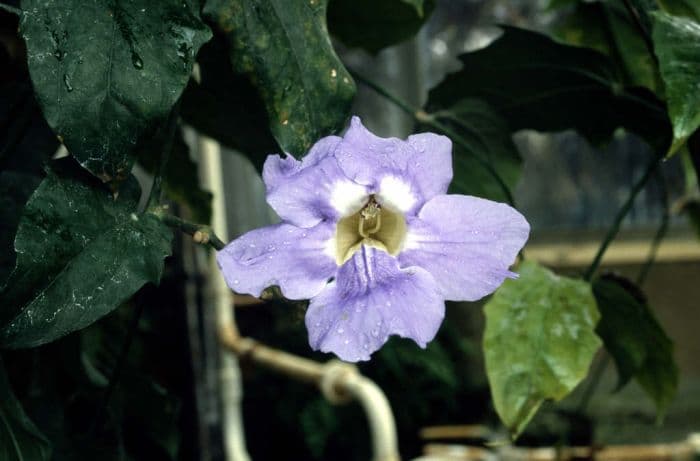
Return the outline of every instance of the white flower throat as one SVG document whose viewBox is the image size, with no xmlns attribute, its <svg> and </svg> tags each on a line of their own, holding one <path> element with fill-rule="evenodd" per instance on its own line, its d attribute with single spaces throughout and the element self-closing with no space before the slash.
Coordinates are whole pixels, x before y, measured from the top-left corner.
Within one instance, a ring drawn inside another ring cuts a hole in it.
<svg viewBox="0 0 700 461">
<path fill-rule="evenodd" d="M 355 213 L 340 219 L 337 224 L 335 237 L 336 247 L 336 264 L 341 265 L 350 259 L 362 244 L 380 249 L 394 256 L 400 252 L 406 235 L 406 222 L 402 213 L 393 211 L 379 203 L 374 195 L 370 195 L 365 205 Z"/>
</svg>

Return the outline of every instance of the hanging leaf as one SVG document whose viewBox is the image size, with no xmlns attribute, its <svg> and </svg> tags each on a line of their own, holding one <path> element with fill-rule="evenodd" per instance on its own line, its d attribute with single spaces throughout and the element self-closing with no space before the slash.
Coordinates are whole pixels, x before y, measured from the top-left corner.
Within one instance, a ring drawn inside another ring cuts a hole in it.
<svg viewBox="0 0 700 461">
<path fill-rule="evenodd" d="M 345 44 L 352 47 L 360 47 L 374 54 L 384 48 L 404 41 L 415 35 L 429 17 L 435 6 L 434 0 L 330 0 L 328 8 L 328 26 L 331 34 L 338 38 Z"/>
<path fill-rule="evenodd" d="M 678 369 L 673 357 L 673 344 L 656 319 L 641 290 L 631 282 L 619 276 L 608 275 L 599 278 L 593 282 L 593 290 L 601 315 L 596 331 L 602 339 L 606 349 L 614 359 L 618 373 L 618 388 L 624 387 L 633 376 L 656 404 L 659 417 L 662 417 L 676 393 L 678 386 Z"/>
<path fill-rule="evenodd" d="M 51 457 L 51 445 L 27 416 L 13 392 L 2 362 L 0 359 L 0 458 L 4 461 L 48 461 Z"/>
<path fill-rule="evenodd" d="M 541 34 L 512 27 L 503 27 L 503 35 L 483 49 L 461 55 L 463 69 L 446 77 L 439 85 L 430 91 L 428 108 L 450 106 L 453 101 L 471 97 L 481 99 L 490 104 L 506 119 L 512 130 L 531 129 L 545 131 L 576 130 L 594 143 L 605 142 L 619 126 L 642 137 L 657 149 L 665 149 L 670 141 L 670 127 L 663 104 L 649 91 L 643 88 L 624 88 L 622 79 L 606 56 L 593 50 L 560 44 Z"/>
<path fill-rule="evenodd" d="M 128 177 L 116 199 L 105 187 L 83 174 L 70 157 L 56 162 L 46 178 L 30 198 L 20 221 L 15 242 L 17 262 L 5 288 L 0 294 L 0 345 L 13 348 L 37 346 L 84 327 L 113 310 L 146 283 L 159 281 L 165 257 L 170 254 L 172 232 L 151 214 L 136 214 L 140 190 L 134 178 Z"/>
<path fill-rule="evenodd" d="M 700 88 L 697 83 L 700 79 L 700 24 L 690 19 L 672 16 L 663 12 L 657 12 L 652 15 L 654 19 L 653 34 L 654 48 L 659 61 L 660 71 L 665 84 L 670 116 L 673 127 L 673 142 L 668 152 L 669 155 L 675 153 L 695 130 L 700 128 Z"/>
<path fill-rule="evenodd" d="M 511 191 L 520 177 L 521 157 L 511 137 L 510 129 L 504 119 L 487 103 L 474 99 L 463 99 L 450 107 L 433 114 L 459 133 L 466 143 L 466 148 L 460 145 L 454 144 L 453 166 L 454 176 L 451 186 L 451 193 L 479 196 L 498 201 L 508 201 L 506 196 L 492 175 L 478 158 L 490 163 Z"/>
<path fill-rule="evenodd" d="M 24 0 L 21 31 L 27 45 L 28 63 L 35 90 L 48 122 L 83 166 L 104 181 L 122 180 L 128 176 L 133 160 L 133 150 L 142 138 L 166 117 L 187 83 L 197 51 L 210 37 L 210 31 L 199 19 L 199 2 L 195 0 L 182 0 L 114 2 L 110 0 L 98 0 L 86 3 L 78 0 Z"/>
<path fill-rule="evenodd" d="M 647 46 L 637 27 L 622 2 L 578 2 L 573 10 L 553 28 L 557 38 L 571 45 L 592 48 L 608 56 L 617 73 L 622 76 L 625 85 L 643 86 L 659 94 L 662 85 L 659 73 L 653 55 Z"/>
<path fill-rule="evenodd" d="M 248 75 L 258 91 L 266 107 L 271 132 L 283 150 L 296 156 L 302 156 L 316 140 L 342 128 L 348 116 L 355 90 L 354 82 L 331 46 L 326 26 L 327 0 L 210 0 L 203 11 L 227 34 L 231 47 L 231 60 L 234 70 Z"/>
<path fill-rule="evenodd" d="M 560 400 L 570 393 L 585 377 L 600 343 L 594 331 L 599 316 L 589 283 L 582 281 L 558 276 L 533 262 L 524 262 L 518 267 L 519 279 L 507 280 L 485 305 L 486 324 L 484 338 L 485 363 L 495 408 L 501 419 L 515 437 L 519 434 L 545 400 Z"/>
</svg>

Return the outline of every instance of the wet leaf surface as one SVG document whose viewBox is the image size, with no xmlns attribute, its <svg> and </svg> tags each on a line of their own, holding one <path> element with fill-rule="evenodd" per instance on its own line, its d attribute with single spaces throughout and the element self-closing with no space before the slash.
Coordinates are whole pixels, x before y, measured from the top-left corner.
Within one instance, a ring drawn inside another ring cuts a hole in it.
<svg viewBox="0 0 700 461">
<path fill-rule="evenodd" d="M 321 137 L 334 133 L 344 127 L 355 92 L 355 84 L 332 47 L 326 25 L 327 0 L 294 1 L 284 0 L 211 0 L 206 4 L 205 13 L 227 36 L 231 47 L 230 56 L 234 71 L 246 74 L 257 89 L 265 105 L 271 132 L 283 151 L 298 157 L 306 153 L 312 144 Z"/>
<path fill-rule="evenodd" d="M 20 221 L 15 242 L 17 261 L 6 287 L 0 294 L 0 303 L 3 307 L 0 313 L 0 345 L 7 347 L 30 347 L 45 343 L 88 325 L 117 307 L 147 282 L 158 283 L 162 271 L 164 258 L 170 254 L 172 232 L 152 215 L 135 213 L 141 191 L 133 177 L 126 180 L 116 199 L 110 191 L 81 170 L 71 157 L 55 162 L 49 174 L 30 198 Z"/>
<path fill-rule="evenodd" d="M 674 154 L 685 142 L 694 131 L 700 127 L 700 87 L 698 83 L 700 79 L 700 23 L 687 18 L 677 17 L 661 12 L 657 12 L 652 15 L 654 19 L 653 36 L 654 48 L 659 61 L 660 71 L 665 84 L 670 116 L 673 126 L 673 143 L 668 154 Z"/>
<path fill-rule="evenodd" d="M 518 267 L 519 279 L 506 280 L 485 306 L 486 324 L 484 339 L 485 362 L 495 408 L 501 419 L 514 436 L 519 434 L 545 400 L 560 400 L 570 393 L 585 377 L 595 354 L 601 343 L 594 330 L 600 316 L 589 284 L 583 281 L 559 276 L 533 262 L 526 261 Z"/>
<path fill-rule="evenodd" d="M 187 84 L 198 48 L 212 36 L 199 17 L 199 2 L 195 0 L 170 0 L 151 2 L 143 0 L 115 2 L 104 0 L 89 2 L 58 0 L 27 0 L 22 3 L 21 31 L 28 48 L 28 63 L 35 90 L 48 122 L 83 166 L 104 181 L 117 181 L 128 177 L 133 160 L 133 150 L 143 137 L 153 130 L 157 123 L 165 118 Z"/>
</svg>

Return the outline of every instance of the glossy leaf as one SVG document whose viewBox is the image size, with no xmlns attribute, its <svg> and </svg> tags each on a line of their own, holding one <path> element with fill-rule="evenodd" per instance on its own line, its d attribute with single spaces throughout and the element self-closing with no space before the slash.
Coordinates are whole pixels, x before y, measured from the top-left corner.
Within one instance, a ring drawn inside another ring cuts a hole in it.
<svg viewBox="0 0 700 461">
<path fill-rule="evenodd" d="M 14 394 L 1 360 L 0 361 L 0 458 L 4 461 L 48 461 L 51 456 L 51 447 L 49 443 L 25 413 L 20 403 Z"/>
<path fill-rule="evenodd" d="M 484 342 L 486 369 L 496 410 L 503 422 L 514 436 L 519 434 L 545 400 L 560 400 L 570 393 L 585 377 L 601 342 L 594 331 L 599 315 L 589 284 L 583 281 L 558 276 L 533 262 L 524 262 L 518 267 L 519 279 L 507 280 L 485 305 L 486 324 Z"/>
<path fill-rule="evenodd" d="M 677 17 L 661 12 L 653 13 L 654 20 L 653 35 L 654 48 L 659 61 L 660 71 L 665 84 L 670 116 L 673 126 L 673 142 L 669 151 L 669 155 L 676 152 L 693 132 L 700 127 L 700 87 L 698 83 L 700 79 L 700 24 L 687 18 Z"/>
<path fill-rule="evenodd" d="M 571 45 L 593 48 L 611 58 L 611 63 L 622 77 L 626 85 L 644 86 L 658 94 L 658 90 L 662 88 L 660 77 L 654 58 L 641 35 L 637 26 L 630 17 L 627 10 L 622 2 L 599 2 L 578 2 L 575 7 L 555 28 L 557 38 Z"/>
<path fill-rule="evenodd" d="M 694 20 L 700 23 L 700 3 L 696 0 L 657 0 L 663 10 L 675 16 L 684 16 Z"/>
<path fill-rule="evenodd" d="M 673 344 L 660 325 L 639 288 L 626 279 L 616 276 L 604 276 L 594 281 L 593 290 L 601 315 L 601 319 L 596 330 L 603 341 L 607 350 L 614 359 L 618 373 L 618 388 L 622 387 L 634 377 L 656 404 L 659 415 L 663 414 L 675 395 L 678 385 L 678 370 L 673 355 Z"/>
<path fill-rule="evenodd" d="M 212 0 L 206 3 L 205 12 L 226 33 L 231 45 L 231 61 L 235 71 L 247 74 L 257 89 L 266 107 L 271 132 L 283 150 L 296 156 L 302 156 L 315 141 L 342 128 L 348 116 L 355 90 L 354 82 L 331 46 L 326 26 L 326 14 L 327 0 Z"/>
<path fill-rule="evenodd" d="M 228 59 L 228 48 L 223 37 L 215 35 L 213 39 L 203 47 L 197 58 L 200 74 L 200 82 L 191 80 L 184 93 L 181 102 L 181 115 L 186 122 L 202 133 L 215 139 L 229 148 L 236 150 L 247 156 L 260 172 L 267 155 L 282 152 L 271 132 L 264 106 L 255 89 L 244 75 L 234 73 Z"/>
<path fill-rule="evenodd" d="M 504 119 L 485 102 L 473 99 L 466 99 L 458 102 L 448 109 L 435 114 L 438 118 L 460 134 L 468 148 L 453 143 L 453 165 L 454 177 L 449 192 L 454 193 L 479 196 L 498 201 L 506 201 L 507 199 L 493 176 L 477 158 L 481 158 L 489 162 L 512 191 L 520 176 L 521 157 L 511 138 L 510 130 Z"/>
<path fill-rule="evenodd" d="M 27 45 L 29 67 L 36 92 L 48 122 L 83 166 L 104 181 L 122 180 L 128 176 L 133 160 L 133 150 L 143 136 L 147 135 L 161 119 L 166 117 L 187 83 L 197 51 L 210 37 L 210 31 L 199 19 L 199 1 L 183 0 L 113 2 L 109 0 L 99 0 L 87 3 L 75 0 L 25 0 L 22 4 L 23 10 L 21 31 Z"/>
<path fill-rule="evenodd" d="M 55 163 L 53 169 L 28 201 L 15 238 L 16 266 L 8 281 L 6 289 L 0 295 L 0 345 L 14 348 L 40 345 L 88 325 L 114 309 L 146 283 L 159 281 L 165 257 L 170 254 L 172 232 L 153 216 L 135 214 L 140 192 L 134 177 L 127 179 L 116 198 L 104 187 L 81 172 L 72 159 L 68 158 Z"/>
<path fill-rule="evenodd" d="M 429 17 L 435 5 L 434 0 L 330 0 L 328 8 L 328 26 L 331 34 L 338 38 L 345 44 L 352 47 L 360 47 L 372 53 L 376 53 L 385 47 L 399 43 L 415 35 Z"/>
<path fill-rule="evenodd" d="M 430 91 L 428 108 L 449 106 L 453 101 L 471 97 L 486 101 L 505 117 L 512 130 L 529 129 L 544 131 L 555 131 L 574 129 L 595 143 L 605 142 L 617 128 L 622 127 L 639 135 L 657 148 L 666 148 L 670 138 L 670 126 L 663 106 L 650 91 L 642 88 L 624 88 L 622 77 L 616 73 L 615 68 L 606 56 L 593 50 L 560 44 L 541 34 L 511 27 L 503 27 L 503 35 L 484 49 L 461 55 L 463 69 L 446 77 L 439 85 Z"/>
</svg>

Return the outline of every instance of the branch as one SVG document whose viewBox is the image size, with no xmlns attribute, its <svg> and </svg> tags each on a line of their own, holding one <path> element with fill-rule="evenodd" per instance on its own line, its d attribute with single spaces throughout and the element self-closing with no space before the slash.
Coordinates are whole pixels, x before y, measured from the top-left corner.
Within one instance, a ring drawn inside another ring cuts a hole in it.
<svg viewBox="0 0 700 461">
<path fill-rule="evenodd" d="M 644 187 L 653 173 L 660 163 L 663 156 L 659 155 L 650 162 L 641 178 L 634 184 L 626 200 L 618 212 L 612 224 L 598 250 L 592 262 L 586 271 L 583 278 L 590 282 L 593 276 L 599 267 L 605 253 L 610 244 L 616 237 L 619 231 L 621 223 L 631 209 L 638 194 Z"/>
<path fill-rule="evenodd" d="M 663 209 L 663 213 L 661 221 L 652 241 L 647 259 L 644 265 L 641 269 L 636 280 L 637 285 L 642 286 L 649 272 L 655 261 L 658 249 L 668 230 L 670 218 L 670 212 L 668 200 L 668 194 L 665 181 L 662 175 L 658 174 L 657 176 L 659 184 Z"/>
<path fill-rule="evenodd" d="M 162 222 L 171 227 L 179 230 L 191 236 L 196 243 L 207 244 L 217 251 L 223 249 L 226 244 L 216 235 L 211 227 L 207 225 L 192 223 L 170 214 L 164 213 L 163 208 L 157 208 L 150 212 L 158 217 Z"/>
<path fill-rule="evenodd" d="M 21 17 L 22 12 L 23 11 L 19 8 L 14 7 L 3 3 L 0 3 L 0 9 L 16 15 Z"/>
<path fill-rule="evenodd" d="M 488 160 L 474 153 L 469 147 L 463 137 L 449 127 L 435 119 L 435 117 L 427 113 L 421 109 L 415 107 L 390 92 L 375 82 L 352 70 L 349 70 L 350 74 L 357 80 L 372 89 L 380 95 L 394 104 L 406 113 L 412 117 L 415 121 L 431 127 L 441 132 L 451 138 L 454 143 L 461 147 L 472 156 L 485 168 L 498 184 L 502 191 L 507 201 L 511 206 L 515 207 L 514 199 L 509 188 L 503 179 Z"/>
</svg>

